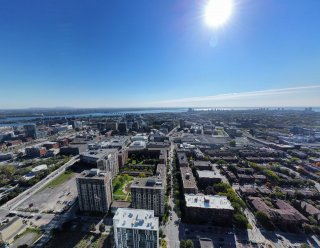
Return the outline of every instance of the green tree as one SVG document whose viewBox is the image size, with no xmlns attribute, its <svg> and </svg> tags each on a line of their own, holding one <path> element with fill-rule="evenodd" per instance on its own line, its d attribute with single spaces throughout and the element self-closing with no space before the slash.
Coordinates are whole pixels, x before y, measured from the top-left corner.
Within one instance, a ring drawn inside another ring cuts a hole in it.
<svg viewBox="0 0 320 248">
<path fill-rule="evenodd" d="M 99 230 L 100 232 L 104 232 L 106 230 L 104 222 L 103 224 L 102 222 L 99 226 Z"/>
<path fill-rule="evenodd" d="M 165 235 L 162 229 L 160 227 L 159 234 L 160 239 L 161 238 L 165 238 Z"/>
<path fill-rule="evenodd" d="M 218 159 L 217 164 L 222 165 L 220 164 L 225 164 L 228 163 L 224 160 L 219 160 Z"/>
<path fill-rule="evenodd" d="M 189 240 L 182 240 L 180 243 L 180 248 L 194 248 L 194 246 L 192 240 L 188 239 Z"/>
<path fill-rule="evenodd" d="M 248 224 L 248 221 L 244 214 L 240 213 L 235 213 L 233 217 L 234 217 L 234 222 L 235 226 L 242 229 L 246 229 Z"/>
<path fill-rule="evenodd" d="M 139 176 L 141 178 L 145 178 L 146 177 L 145 173 L 140 173 Z"/>
<path fill-rule="evenodd" d="M 267 229 L 272 230 L 274 229 L 274 225 L 267 214 L 263 212 L 259 211 L 257 211 L 256 214 L 256 218 L 261 225 Z"/>
<path fill-rule="evenodd" d="M 229 142 L 229 144 L 231 147 L 235 147 L 236 146 L 236 142 L 233 140 Z"/>
<path fill-rule="evenodd" d="M 92 231 L 96 231 L 96 227 L 95 224 L 92 224 L 90 227 L 91 232 Z"/>
<path fill-rule="evenodd" d="M 301 244 L 300 248 L 311 248 L 308 244 L 304 243 L 305 244 Z"/>
<path fill-rule="evenodd" d="M 14 174 L 16 172 L 16 168 L 12 165 L 10 164 L 6 164 L 8 165 L 3 165 L 0 170 L 0 172 L 6 175 L 7 177 L 11 178 Z"/>
<path fill-rule="evenodd" d="M 213 187 L 215 192 L 220 193 L 226 193 L 231 186 L 227 183 L 222 182 L 220 183 L 214 184 Z"/>
</svg>

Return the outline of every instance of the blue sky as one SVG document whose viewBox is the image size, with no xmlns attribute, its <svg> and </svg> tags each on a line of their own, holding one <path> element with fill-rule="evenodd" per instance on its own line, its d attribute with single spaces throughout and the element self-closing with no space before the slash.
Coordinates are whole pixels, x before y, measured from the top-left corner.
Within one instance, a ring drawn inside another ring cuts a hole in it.
<svg viewBox="0 0 320 248">
<path fill-rule="evenodd" d="M 250 0 L 235 0 L 234 12 L 227 24 L 215 31 L 205 24 L 203 16 L 206 0 L 163 0 L 159 1 L 141 0 L 130 1 L 124 0 L 85 0 L 81 1 L 65 0 L 31 0 L 27 1 L 3 0 L 0 6 L 0 84 L 1 88 L 0 108 L 45 107 L 67 106 L 74 107 L 115 107 L 182 106 L 222 107 L 232 105 L 239 106 L 320 106 L 320 27 L 320 0 L 268 0 L 264 1 Z"/>
</svg>

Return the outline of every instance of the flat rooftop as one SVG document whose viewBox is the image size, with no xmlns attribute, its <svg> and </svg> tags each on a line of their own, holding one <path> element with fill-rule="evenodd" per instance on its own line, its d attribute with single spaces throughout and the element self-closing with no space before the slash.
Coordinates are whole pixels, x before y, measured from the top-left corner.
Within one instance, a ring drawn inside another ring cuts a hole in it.
<svg viewBox="0 0 320 248">
<path fill-rule="evenodd" d="M 228 137 L 214 137 L 210 135 L 202 134 L 196 134 L 184 133 L 183 135 L 182 133 L 181 141 L 182 143 L 199 144 L 209 144 L 207 145 L 216 144 L 225 144 L 231 139 Z"/>
<path fill-rule="evenodd" d="M 113 201 L 111 205 L 111 208 L 129 208 L 131 204 L 130 202 L 124 201 Z"/>
<path fill-rule="evenodd" d="M 106 177 L 108 175 L 106 174 L 111 174 L 111 172 L 110 171 L 106 172 L 105 171 L 101 172 L 100 169 L 92 169 L 90 170 L 86 170 L 83 172 L 78 176 L 77 175 L 77 179 L 89 178 L 92 179 L 102 179 Z"/>
<path fill-rule="evenodd" d="M 107 137 L 99 144 L 103 147 L 112 147 L 127 146 L 125 145 L 129 142 L 130 138 L 129 136 L 113 136 L 111 137 Z"/>
<path fill-rule="evenodd" d="M 230 202 L 227 198 L 226 196 L 213 195 L 193 194 L 185 194 L 185 199 L 187 208 L 188 207 L 206 208 L 215 209 L 222 209 L 233 210 L 233 208 Z"/>
<path fill-rule="evenodd" d="M 198 173 L 199 178 L 222 178 L 221 174 L 220 173 L 216 171 L 202 170 L 197 170 L 197 175 Z"/>
<path fill-rule="evenodd" d="M 158 188 L 160 189 L 164 187 L 162 180 L 163 179 L 161 179 L 154 177 L 150 177 L 146 178 L 136 178 L 132 183 L 130 187 L 131 188 Z"/>
<path fill-rule="evenodd" d="M 159 228 L 159 219 L 156 217 L 154 217 L 154 211 L 152 210 L 137 209 L 123 208 L 118 208 L 113 218 L 114 224 L 116 220 L 117 222 L 116 227 L 121 228 L 135 229 L 150 230 L 158 230 Z"/>
<path fill-rule="evenodd" d="M 83 152 L 81 154 L 82 156 L 94 158 L 99 159 L 103 159 L 104 157 L 117 151 L 117 149 L 97 149 L 99 150 L 94 150 Z"/>
<path fill-rule="evenodd" d="M 52 145 L 57 144 L 57 142 L 51 141 L 46 141 L 42 143 L 44 145 L 49 144 L 47 145 Z"/>
<path fill-rule="evenodd" d="M 197 161 L 193 161 L 194 165 L 194 166 L 199 167 L 205 167 L 212 166 L 212 163 L 209 161 L 203 161 L 195 160 Z"/>
<path fill-rule="evenodd" d="M 199 239 L 200 247 L 201 248 L 214 248 L 212 240 L 207 238 L 201 238 Z"/>
<path fill-rule="evenodd" d="M 190 167 L 180 167 L 181 175 L 183 183 L 183 187 L 186 188 L 196 188 L 197 186 L 196 182 L 191 169 Z"/>
<path fill-rule="evenodd" d="M 186 163 L 184 164 L 188 164 L 188 161 L 187 156 L 185 152 L 178 152 L 177 155 L 179 162 L 179 164 Z"/>
</svg>

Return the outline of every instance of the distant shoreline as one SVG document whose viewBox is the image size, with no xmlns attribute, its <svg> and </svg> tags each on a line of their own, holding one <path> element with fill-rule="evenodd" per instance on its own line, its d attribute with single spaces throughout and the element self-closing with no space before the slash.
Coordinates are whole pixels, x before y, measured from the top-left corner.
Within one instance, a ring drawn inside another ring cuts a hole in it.
<svg viewBox="0 0 320 248">
<path fill-rule="evenodd" d="M 41 109 L 35 110 L 35 109 L 5 110 L 0 110 L 1 113 L 0 118 L 0 126 L 25 123 L 23 122 L 40 121 L 45 119 L 64 118 L 68 118 L 106 117 L 119 116 L 129 114 L 149 114 L 172 113 L 178 113 L 187 112 L 189 108 L 117 108 L 119 109 L 66 109 L 62 110 L 52 109 Z M 207 108 L 191 108 L 192 110 L 197 111 L 264 111 L 305 111 L 305 107 L 271 107 L 260 108 L 254 107 L 243 107 Z M 311 110 L 315 112 L 320 112 L 320 107 L 316 107 Z"/>
</svg>

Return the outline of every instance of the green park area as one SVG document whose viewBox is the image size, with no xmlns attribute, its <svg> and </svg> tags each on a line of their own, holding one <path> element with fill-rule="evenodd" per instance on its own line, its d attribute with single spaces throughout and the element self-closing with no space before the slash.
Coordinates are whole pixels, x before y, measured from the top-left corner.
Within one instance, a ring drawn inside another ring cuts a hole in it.
<svg viewBox="0 0 320 248">
<path fill-rule="evenodd" d="M 215 131 L 217 135 L 222 136 L 228 136 L 228 135 L 224 130 L 222 127 L 216 127 Z"/>
<path fill-rule="evenodd" d="M 113 184 L 113 196 L 114 200 L 130 200 L 130 192 L 129 188 L 130 184 L 133 179 L 134 178 L 126 174 L 122 174 L 124 175 L 119 175 L 114 179 Z"/>
</svg>

